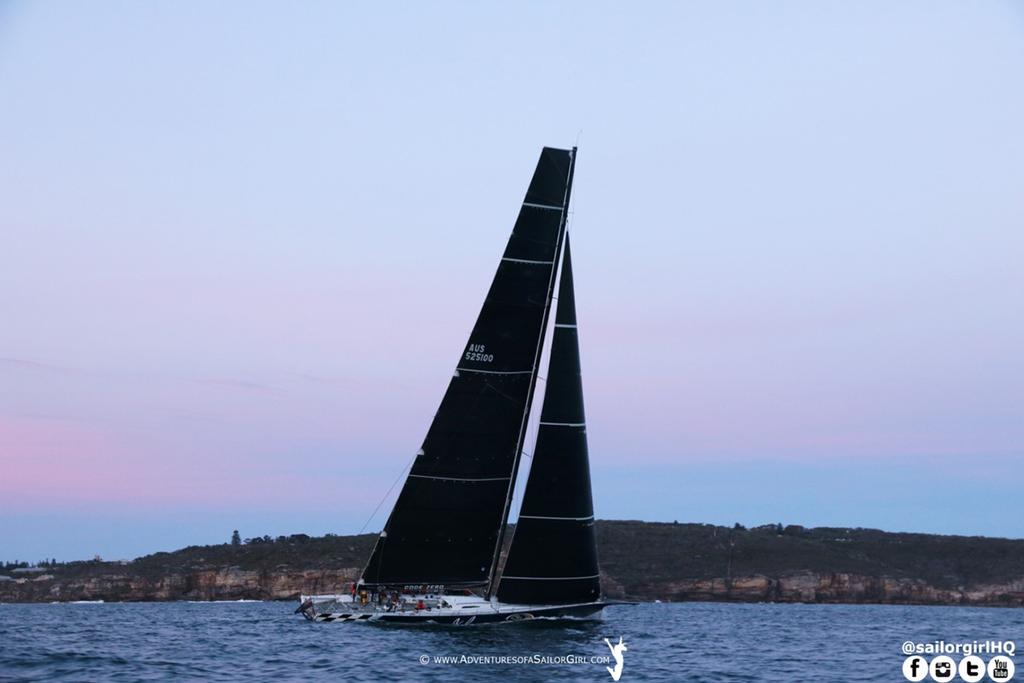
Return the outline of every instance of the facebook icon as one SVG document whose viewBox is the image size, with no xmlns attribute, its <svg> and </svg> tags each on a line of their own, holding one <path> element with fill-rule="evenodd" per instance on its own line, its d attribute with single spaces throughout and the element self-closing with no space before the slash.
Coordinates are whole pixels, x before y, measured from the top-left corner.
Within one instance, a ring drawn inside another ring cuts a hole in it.
<svg viewBox="0 0 1024 683">
<path fill-rule="evenodd" d="M 907 657 L 902 666 L 902 672 L 907 680 L 917 682 L 922 681 L 928 674 L 928 663 L 926 659 L 919 656 L 914 655 Z"/>
</svg>

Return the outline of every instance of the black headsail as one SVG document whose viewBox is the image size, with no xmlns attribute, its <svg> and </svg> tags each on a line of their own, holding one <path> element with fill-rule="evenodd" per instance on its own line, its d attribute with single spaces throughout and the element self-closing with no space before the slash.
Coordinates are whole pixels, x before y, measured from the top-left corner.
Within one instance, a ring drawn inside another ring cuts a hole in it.
<svg viewBox="0 0 1024 683">
<path fill-rule="evenodd" d="M 364 585 L 482 585 L 488 583 L 506 521 L 528 417 L 551 302 L 570 193 L 574 150 L 543 149 L 517 220 L 482 309 L 442 401 L 391 514 L 362 575 Z"/>
<path fill-rule="evenodd" d="M 566 238 L 556 315 L 544 398 L 533 457 L 519 517 L 497 594 L 501 602 L 528 604 L 550 604 L 598 601 L 600 590 L 588 456 L 572 272 L 568 238 Z"/>
</svg>

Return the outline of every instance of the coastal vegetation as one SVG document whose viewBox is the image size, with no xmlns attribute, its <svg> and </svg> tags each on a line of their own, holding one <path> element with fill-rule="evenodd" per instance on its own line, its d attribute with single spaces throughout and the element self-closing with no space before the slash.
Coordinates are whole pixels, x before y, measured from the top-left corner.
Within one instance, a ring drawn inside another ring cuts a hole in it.
<svg viewBox="0 0 1024 683">
<path fill-rule="evenodd" d="M 603 589 L 609 597 L 640 600 L 683 600 L 966 604 L 1024 606 L 1024 540 L 889 532 L 857 528 L 812 528 L 774 523 L 748 529 L 739 524 L 729 527 L 704 524 L 599 520 L 597 530 Z M 155 553 L 129 561 L 90 560 L 67 562 L 6 562 L 0 572 L 0 601 L 230 599 L 292 599 L 300 593 L 342 591 L 358 576 L 376 540 L 376 533 L 348 536 L 329 534 L 318 538 L 306 535 L 241 537 L 231 533 L 229 542 Z"/>
</svg>

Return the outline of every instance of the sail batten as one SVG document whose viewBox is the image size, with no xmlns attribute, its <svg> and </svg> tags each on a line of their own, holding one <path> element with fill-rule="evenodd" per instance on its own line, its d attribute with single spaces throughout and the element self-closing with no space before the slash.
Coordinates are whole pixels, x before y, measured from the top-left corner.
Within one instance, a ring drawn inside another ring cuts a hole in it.
<svg viewBox="0 0 1024 683">
<path fill-rule="evenodd" d="M 564 213 L 537 207 L 567 203 L 571 179 L 572 151 L 543 148 L 523 204 L 484 303 L 437 412 L 389 518 L 361 578 L 365 585 L 429 584 L 438 585 L 483 585 L 489 583 L 514 483 L 531 398 L 552 295 L 554 276 L 564 231 Z"/>
</svg>

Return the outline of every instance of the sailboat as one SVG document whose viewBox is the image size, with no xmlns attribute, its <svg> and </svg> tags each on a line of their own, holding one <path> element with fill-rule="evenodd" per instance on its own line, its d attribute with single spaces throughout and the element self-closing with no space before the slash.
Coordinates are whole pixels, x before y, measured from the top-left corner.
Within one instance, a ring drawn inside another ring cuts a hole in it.
<svg viewBox="0 0 1024 683">
<path fill-rule="evenodd" d="M 346 594 L 302 596 L 298 612 L 313 621 L 367 621 L 456 624 L 508 622 L 545 617 L 586 617 L 613 603 L 602 601 L 590 479 L 571 258 L 566 226 L 577 151 L 544 147 L 542 151 L 510 237 L 481 310 L 432 423 L 361 576 Z M 525 491 L 503 569 L 499 566 L 544 347 L 557 281 L 558 293 L 543 400 Z"/>
</svg>

